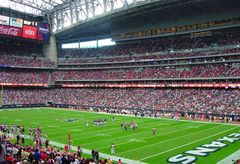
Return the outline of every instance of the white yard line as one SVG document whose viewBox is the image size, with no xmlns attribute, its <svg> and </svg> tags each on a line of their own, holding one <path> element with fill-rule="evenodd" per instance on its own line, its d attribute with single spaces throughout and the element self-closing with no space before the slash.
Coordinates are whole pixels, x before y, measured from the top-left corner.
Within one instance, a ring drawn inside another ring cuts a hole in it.
<svg viewBox="0 0 240 164">
<path fill-rule="evenodd" d="M 107 154 L 99 152 L 99 157 L 107 159 L 109 158 L 113 160 L 114 161 L 119 161 L 117 160 L 121 159 L 123 163 L 130 164 L 146 164 L 143 162 L 138 161 L 125 158 L 124 158 L 117 156 Z M 63 148 L 65 146 L 64 144 L 53 141 L 49 141 L 49 144 L 54 146 Z M 90 155 L 92 155 L 92 150 L 85 149 L 81 148 L 82 152 L 82 153 Z M 75 150 L 73 151 L 77 152 L 77 148 L 76 146 L 72 146 L 71 149 L 71 150 Z M 26 138 L 29 139 L 30 139 L 30 136 L 29 135 L 25 135 Z"/>
<path fill-rule="evenodd" d="M 240 159 L 240 150 L 239 150 L 234 153 L 225 158 L 217 163 L 218 164 L 230 164 L 234 162 L 232 161 L 235 161 L 239 159 Z"/>
<path fill-rule="evenodd" d="M 139 161 L 143 161 L 143 160 L 151 158 L 156 156 L 170 152 L 183 147 L 193 144 L 206 139 L 213 137 L 218 135 L 232 130 L 237 128 L 239 127 L 235 127 L 230 129 L 229 129 L 215 134 L 201 139 L 188 143 L 174 148 L 170 149 L 166 151 L 155 154 L 141 159 L 139 159 Z"/>
<path fill-rule="evenodd" d="M 157 137 L 162 136 L 173 133 L 180 131 L 187 130 L 188 129 L 192 129 L 190 128 L 184 128 L 186 129 L 182 129 L 178 130 L 165 133 L 162 134 L 162 132 L 159 136 L 158 134 L 154 136 L 151 134 L 153 132 L 149 133 L 152 135 L 150 137 L 146 137 L 139 139 L 141 140 L 150 139 L 148 138 L 153 138 Z M 129 139 L 127 142 L 122 142 L 119 144 L 118 143 L 118 147 L 120 145 L 123 145 L 129 143 Z M 106 146 L 107 147 L 103 147 L 99 148 L 100 150 L 108 147 Z M 197 127 L 203 126 L 205 125 L 201 125 Z M 137 132 L 136 136 L 138 134 Z M 149 146 L 149 145 L 150 144 L 146 145 Z M 115 137 L 118 138 L 120 137 Z M 163 140 L 166 141 L 168 140 Z M 213 128 L 215 128 L 214 126 Z M 114 137 L 113 139 L 115 139 Z M 158 143 L 160 143 L 159 141 Z M 154 144 L 156 144 L 155 142 Z M 138 147 L 137 149 L 139 149 Z"/>
<path fill-rule="evenodd" d="M 151 128 L 149 132 L 147 132 L 145 131 L 136 133 L 134 134 L 130 134 L 124 135 L 124 138 L 126 136 L 127 137 L 131 136 L 132 137 L 140 135 L 138 134 L 147 133 L 152 134 Z M 178 127 L 185 126 L 187 126 L 185 124 L 183 125 L 176 124 L 176 125 L 166 128 L 167 127 L 163 128 L 159 128 L 158 131 L 164 129 L 168 129 L 178 126 Z M 123 136 L 119 136 L 117 137 L 113 137 L 110 139 L 113 139 L 122 138 Z M 91 144 L 100 142 L 102 141 L 94 141 L 96 142 L 91 142 Z M 169 132 L 164 134 L 164 135 L 170 133 L 175 132 L 177 131 L 173 131 Z M 180 131 L 180 130 L 176 130 L 179 131 Z M 158 136 L 160 135 L 155 135 Z M 150 137 L 145 137 L 148 138 Z M 87 144 L 82 144 L 85 145 Z M 200 126 L 202 126 L 201 124 Z M 143 129 L 145 129 L 144 127 Z M 187 127 L 186 129 L 188 129 Z M 182 130 L 184 129 L 180 129 Z M 143 139 L 145 139 L 144 137 Z"/>
<path fill-rule="evenodd" d="M 168 142 L 174 140 L 172 141 L 176 140 L 176 138 L 186 137 L 186 136 L 201 132 L 206 131 L 208 130 L 218 128 L 216 127 L 212 127 L 210 128 L 198 131 L 191 133 L 188 134 L 188 132 L 186 135 L 178 136 L 175 137 L 170 139 L 165 140 L 155 143 L 150 144 L 143 146 L 139 147 L 141 148 L 136 148 L 125 151 L 121 153 L 118 154 L 126 154 L 124 153 L 129 152 L 133 151 L 138 150 L 144 147 L 150 147 L 148 146 L 152 147 L 151 146 L 156 144 Z"/>
</svg>

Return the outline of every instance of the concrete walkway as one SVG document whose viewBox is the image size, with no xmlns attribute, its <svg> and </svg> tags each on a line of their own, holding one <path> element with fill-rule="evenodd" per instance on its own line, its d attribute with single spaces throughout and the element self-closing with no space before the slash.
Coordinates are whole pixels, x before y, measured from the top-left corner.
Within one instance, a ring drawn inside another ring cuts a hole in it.
<svg viewBox="0 0 240 164">
<path fill-rule="evenodd" d="M 225 158 L 217 163 L 218 164 L 232 164 L 234 160 L 235 161 L 237 160 L 240 159 L 240 150 L 238 150 L 238 151 Z"/>
</svg>

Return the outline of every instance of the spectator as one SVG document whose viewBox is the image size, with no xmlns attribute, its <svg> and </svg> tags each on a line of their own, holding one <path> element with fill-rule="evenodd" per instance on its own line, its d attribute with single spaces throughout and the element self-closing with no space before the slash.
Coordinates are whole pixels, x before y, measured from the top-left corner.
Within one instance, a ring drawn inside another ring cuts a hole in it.
<svg viewBox="0 0 240 164">
<path fill-rule="evenodd" d="M 35 162 L 34 163 L 38 164 L 39 163 L 41 158 L 41 154 L 39 153 L 38 149 L 36 149 L 34 154 L 34 158 Z"/>
<path fill-rule="evenodd" d="M 6 150 L 5 145 L 2 144 L 2 140 L 0 137 L 0 163 L 2 164 L 6 159 Z"/>
</svg>

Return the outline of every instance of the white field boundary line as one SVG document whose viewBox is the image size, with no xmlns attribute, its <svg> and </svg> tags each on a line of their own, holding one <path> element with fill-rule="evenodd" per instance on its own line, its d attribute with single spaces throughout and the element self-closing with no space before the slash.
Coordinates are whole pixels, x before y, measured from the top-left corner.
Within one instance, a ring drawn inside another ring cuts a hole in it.
<svg viewBox="0 0 240 164">
<path fill-rule="evenodd" d="M 162 134 L 162 133 L 159 135 L 155 135 L 154 137 L 151 133 L 153 132 L 148 133 L 152 136 L 150 137 L 146 137 L 139 139 L 142 140 L 152 138 L 153 138 L 166 135 L 180 131 L 191 129 L 192 128 L 184 128 L 186 129 L 182 129 L 174 131 L 173 131 L 166 133 Z M 129 141 L 127 142 L 122 142 L 119 144 L 118 143 L 118 147 L 120 145 L 123 145 L 129 143 Z M 107 148 L 107 147 L 108 146 L 99 148 L 99 150 Z M 201 125 L 197 127 L 203 126 L 205 125 Z M 159 143 L 161 142 L 156 142 Z M 119 138 L 118 136 L 117 138 Z M 114 137 L 113 139 L 115 139 Z M 166 141 L 165 139 L 164 141 Z M 156 144 L 155 142 L 154 144 Z"/>
<path fill-rule="evenodd" d="M 239 127 L 235 127 L 218 133 L 216 134 L 214 134 L 210 136 L 197 140 L 183 145 L 173 148 L 163 152 L 152 155 L 144 158 L 139 159 L 139 161 L 143 161 L 143 160 L 151 158 L 157 156 L 170 152 L 180 148 L 182 148 L 189 145 L 196 143 L 203 140 L 208 139 L 210 138 L 226 132 L 233 130 Z"/>
<path fill-rule="evenodd" d="M 67 108 L 48 108 L 52 110 L 68 111 L 83 112 L 89 113 L 102 114 L 114 115 L 123 116 L 131 117 L 140 118 L 144 118 L 157 119 L 166 120 L 173 121 L 177 121 L 173 119 L 163 118 L 157 117 L 159 118 L 149 117 L 145 117 L 130 115 L 116 114 L 115 112 L 114 114 L 110 113 L 100 112 L 86 111 L 82 110 L 78 110 Z M 227 123 L 211 122 L 207 122 L 195 120 L 194 121 L 188 120 L 180 120 L 182 119 L 178 120 L 178 121 L 185 122 L 195 122 L 209 124 L 218 124 L 227 125 L 236 126 L 240 126 L 240 124 Z"/>
<path fill-rule="evenodd" d="M 42 107 L 40 108 L 20 108 L 4 109 L 0 109 L 1 110 L 9 110 L 7 111 L 16 110 L 33 110 L 31 109 L 38 110 L 45 110 L 42 108 L 47 108 L 49 110 L 55 110 L 66 111 L 83 112 L 89 113 L 102 114 L 114 115 L 130 117 L 141 118 L 145 118 L 156 119 L 165 120 L 174 121 L 176 120 L 166 118 L 162 118 L 158 117 L 160 118 L 149 117 L 145 117 L 130 115 L 116 114 L 101 112 L 96 112 L 83 110 L 79 110 L 68 108 L 58 108 L 46 107 Z M 240 124 L 227 123 L 211 122 L 207 122 L 195 120 L 194 121 L 188 120 L 179 120 L 177 121 L 186 122 L 195 122 L 207 124 L 219 124 L 233 126 L 240 126 Z"/>
<path fill-rule="evenodd" d="M 119 161 L 117 160 L 121 159 L 123 163 L 132 164 L 146 164 L 143 162 L 138 161 L 125 158 L 119 157 L 120 156 L 115 156 L 99 152 L 99 157 L 107 159 L 110 158 L 115 161 Z M 64 144 L 53 141 L 49 141 L 49 144 L 57 147 L 63 148 L 65 146 Z M 82 152 L 82 153 L 90 155 L 92 155 L 92 150 L 85 149 L 81 148 Z M 75 152 L 77 151 L 77 147 L 75 146 L 71 146 L 71 150 L 74 150 Z M 27 139 L 31 139 L 29 135 L 25 135 L 25 136 Z"/>
<path fill-rule="evenodd" d="M 217 128 L 219 127 L 212 127 L 207 129 L 206 129 L 199 131 L 198 131 L 188 134 L 180 136 L 177 136 L 173 138 L 166 140 L 165 140 L 158 142 L 150 144 L 143 146 L 139 147 L 141 148 L 136 148 L 125 151 L 121 153 L 118 154 L 125 154 L 126 152 L 130 152 L 141 149 L 145 147 L 148 147 L 156 144 L 168 142 L 174 140 L 176 140 L 176 138 L 186 137 L 186 136 L 201 132 L 206 131 Z"/>
<path fill-rule="evenodd" d="M 236 126 L 240 126 L 240 124 L 225 123 L 211 122 L 207 122 L 195 120 L 193 121 L 189 120 L 185 120 L 181 119 L 177 121 L 183 122 L 191 122 L 209 124 L 218 124 L 225 125 Z M 102 112 L 98 112 L 98 114 L 106 114 L 115 115 L 124 116 L 131 117 L 144 118 L 155 119 L 166 120 L 171 121 L 175 121 L 177 120 L 165 118 L 158 117 L 160 118 L 149 117 L 145 117 L 137 116 L 130 115 L 114 114 L 106 113 Z"/>
<path fill-rule="evenodd" d="M 225 158 L 217 163 L 218 164 L 230 164 L 234 162 L 232 161 L 235 161 L 239 159 L 240 159 L 240 150 L 239 150 L 234 153 Z"/>
</svg>

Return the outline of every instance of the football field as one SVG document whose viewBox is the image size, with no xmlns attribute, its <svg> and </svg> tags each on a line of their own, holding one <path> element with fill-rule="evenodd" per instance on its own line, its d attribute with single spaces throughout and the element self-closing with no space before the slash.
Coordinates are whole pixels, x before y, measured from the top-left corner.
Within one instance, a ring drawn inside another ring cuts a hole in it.
<svg viewBox="0 0 240 164">
<path fill-rule="evenodd" d="M 240 149 L 240 125 L 235 125 L 197 122 L 191 121 L 178 121 L 166 119 L 144 118 L 128 116 L 124 116 L 114 115 L 116 121 L 112 121 L 113 115 L 99 113 L 78 111 L 74 110 L 64 110 L 44 108 L 38 109 L 30 109 L 0 110 L 0 122 L 11 124 L 16 123 L 14 124 L 24 125 L 28 134 L 28 128 L 40 126 L 50 141 L 66 144 L 67 142 L 67 134 L 70 132 L 74 147 L 80 145 L 82 148 L 90 150 L 97 150 L 101 153 L 110 154 L 110 147 L 111 143 L 114 143 L 116 147 L 116 152 L 115 156 L 117 156 L 135 161 L 154 164 L 179 163 L 214 164 Z M 128 129 L 127 131 L 120 127 L 121 123 L 125 122 L 129 123 L 133 121 L 139 125 L 137 130 Z M 106 125 L 100 127 L 94 125 L 93 121 L 96 119 L 106 119 L 108 120 Z M 156 135 L 152 135 L 152 127 L 157 129 Z M 86 125 L 87 119 L 89 123 L 88 128 Z"/>
</svg>

